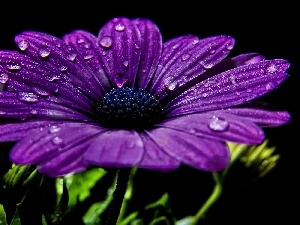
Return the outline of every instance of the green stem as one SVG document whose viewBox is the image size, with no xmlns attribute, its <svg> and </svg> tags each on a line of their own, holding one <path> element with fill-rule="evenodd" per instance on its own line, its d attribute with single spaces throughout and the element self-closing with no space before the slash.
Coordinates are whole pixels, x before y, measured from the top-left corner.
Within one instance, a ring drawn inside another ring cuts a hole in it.
<svg viewBox="0 0 300 225">
<path fill-rule="evenodd" d="M 109 212 L 107 220 L 105 221 L 105 225 L 116 225 L 117 223 L 124 197 L 127 187 L 131 168 L 126 168 L 124 169 L 119 169 L 117 174 L 117 178 L 116 187 L 113 194 L 113 198 L 111 203 L 110 204 L 109 208 Z"/>
<path fill-rule="evenodd" d="M 215 181 L 215 185 L 212 193 L 205 203 L 203 205 L 196 214 L 193 218 L 192 221 L 191 225 L 196 225 L 200 219 L 204 217 L 206 212 L 207 212 L 214 203 L 218 200 L 221 195 L 222 191 L 222 174 L 220 173 L 212 173 L 213 177 Z"/>
</svg>

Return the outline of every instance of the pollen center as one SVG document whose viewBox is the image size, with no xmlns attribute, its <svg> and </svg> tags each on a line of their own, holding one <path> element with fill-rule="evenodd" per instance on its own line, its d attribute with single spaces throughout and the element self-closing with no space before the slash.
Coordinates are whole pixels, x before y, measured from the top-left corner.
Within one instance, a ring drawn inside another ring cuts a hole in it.
<svg viewBox="0 0 300 225">
<path fill-rule="evenodd" d="M 97 121 L 102 125 L 108 127 L 113 127 L 131 129 L 136 129 L 148 127 L 157 122 L 161 120 L 164 114 L 164 108 L 160 102 L 153 96 L 144 90 L 140 88 L 132 88 L 124 87 L 126 88 L 113 89 L 108 93 L 98 102 L 92 107 L 94 113 Z"/>
</svg>

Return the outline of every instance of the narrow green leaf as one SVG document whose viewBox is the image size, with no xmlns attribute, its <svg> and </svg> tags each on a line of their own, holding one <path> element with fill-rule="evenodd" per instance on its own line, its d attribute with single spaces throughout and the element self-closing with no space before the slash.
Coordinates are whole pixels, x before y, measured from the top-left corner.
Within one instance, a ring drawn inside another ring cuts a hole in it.
<svg viewBox="0 0 300 225">
<path fill-rule="evenodd" d="M 6 216 L 4 208 L 2 204 L 0 204 L 0 224 L 3 225 L 7 225 Z"/>
</svg>

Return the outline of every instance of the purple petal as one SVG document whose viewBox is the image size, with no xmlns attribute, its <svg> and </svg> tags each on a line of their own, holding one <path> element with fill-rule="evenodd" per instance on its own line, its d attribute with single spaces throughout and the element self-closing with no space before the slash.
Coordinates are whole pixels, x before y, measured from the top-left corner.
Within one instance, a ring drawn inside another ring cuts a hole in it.
<svg viewBox="0 0 300 225">
<path fill-rule="evenodd" d="M 185 132 L 167 128 L 158 128 L 146 132 L 152 140 L 162 149 L 169 155 L 174 158 L 181 162 L 201 170 L 212 171 L 219 171 L 224 169 L 228 165 L 230 158 L 230 154 L 228 149 L 225 143 L 219 142 L 216 140 L 212 140 L 205 138 L 198 137 L 194 135 L 189 134 Z"/>
<path fill-rule="evenodd" d="M 28 135 L 30 132 L 41 130 L 48 129 L 49 127 L 58 123 L 57 121 L 27 121 L 25 122 L 14 123 L 2 124 L 0 126 L 0 141 L 3 142 L 16 141 L 21 139 Z"/>
<path fill-rule="evenodd" d="M 75 88 L 78 88 L 87 95 L 95 99 L 99 98 L 101 96 L 105 93 L 103 88 L 95 76 L 93 72 L 82 57 L 79 55 L 73 60 L 72 56 L 75 54 L 79 54 L 73 49 L 67 45 L 61 40 L 53 36 L 44 33 L 34 32 L 24 32 L 16 36 L 15 40 L 18 45 L 25 41 L 29 44 L 29 47 L 23 52 L 27 55 L 46 68 L 54 72 L 59 74 L 61 78 L 73 84 Z"/>
<path fill-rule="evenodd" d="M 289 75 L 285 72 L 288 69 L 289 65 L 288 61 L 278 59 L 276 60 L 269 60 L 232 69 L 219 74 L 198 84 L 194 87 L 183 93 L 168 104 L 168 112 L 170 112 L 169 116 L 173 116 L 196 112 L 200 112 L 225 108 L 245 103 L 261 96 L 269 92 L 279 86 L 279 84 L 285 80 Z"/>
<path fill-rule="evenodd" d="M 208 69 L 212 68 L 216 64 L 228 55 L 234 44 L 234 39 L 227 36 L 217 36 L 195 41 L 196 39 L 189 36 L 184 39 L 178 39 L 177 43 L 175 42 L 172 48 L 164 48 L 160 62 L 154 78 L 154 82 L 150 89 L 157 96 L 161 96 L 167 92 L 172 91 L 186 83 L 188 81 L 200 75 Z"/>
<path fill-rule="evenodd" d="M 48 99 L 50 101 L 56 102 L 76 108 L 85 108 L 89 109 L 91 104 L 90 100 L 83 95 L 79 90 L 69 83 L 65 81 L 61 80 L 61 76 L 57 73 L 51 71 L 37 63 L 25 55 L 22 55 L 17 52 L 11 51 L 0 51 L 0 71 L 1 75 L 6 74 L 8 79 L 7 82 L 7 87 L 21 92 L 31 92 Z"/>
<path fill-rule="evenodd" d="M 89 166 L 85 161 L 83 157 L 83 156 L 90 144 L 90 140 L 85 140 L 76 146 L 73 146 L 67 149 L 64 149 L 64 152 L 59 153 L 47 159 L 38 165 L 38 170 L 43 174 L 52 177 L 56 177 L 65 175 L 71 173 L 76 173 L 80 172 L 84 170 Z"/>
<path fill-rule="evenodd" d="M 107 76 L 104 72 L 104 71 L 101 65 L 100 58 L 100 54 L 99 47 L 98 45 L 96 36 L 88 32 L 81 30 L 76 30 L 71 33 L 67 34 L 61 39 L 70 46 L 75 49 L 91 68 L 95 76 L 95 77 L 107 92 L 111 89 L 111 85 Z M 74 60 L 78 56 L 76 54 L 72 55 L 71 55 L 70 59 Z"/>
<path fill-rule="evenodd" d="M 87 116 L 83 114 L 72 109 L 66 107 L 62 105 L 52 102 L 45 101 L 45 100 L 33 93 L 21 92 L 16 93 L 12 92 L 0 92 L 0 99 L 1 111 L 0 115 L 4 117 L 17 118 L 23 120 L 30 118 L 36 118 L 43 119 L 47 118 L 50 119 L 87 120 L 91 120 Z"/>
<path fill-rule="evenodd" d="M 148 20 L 142 19 L 137 19 L 133 21 L 138 28 L 141 34 L 141 46 L 135 45 L 141 48 L 141 56 L 139 68 L 137 76 L 137 86 L 141 88 L 145 89 L 150 81 L 157 67 L 158 63 L 162 50 L 162 39 L 161 34 L 158 28 L 155 24 Z"/>
<path fill-rule="evenodd" d="M 38 129 L 31 132 L 14 146 L 10 154 L 11 160 L 18 164 L 30 164 L 41 163 L 47 158 L 55 155 L 60 154 L 81 144 L 87 141 L 91 143 L 89 139 L 94 136 L 103 131 L 104 129 L 98 126 L 92 124 L 84 123 L 69 123 L 64 122 L 51 126 L 46 129 Z"/>
<path fill-rule="evenodd" d="M 125 18 L 115 18 L 107 23 L 100 31 L 98 37 L 98 44 L 100 48 L 100 54 L 102 63 L 104 67 L 105 71 L 108 75 L 110 79 L 116 87 L 120 87 L 127 86 L 133 87 L 135 82 L 138 69 L 141 52 L 141 35 L 136 25 L 131 21 Z"/>
<path fill-rule="evenodd" d="M 145 152 L 143 159 L 139 165 L 140 168 L 152 169 L 157 170 L 163 171 L 177 169 L 175 168 L 179 167 L 180 163 L 178 160 L 176 160 L 168 155 L 153 142 L 147 135 L 146 135 L 141 136 L 141 137 L 144 144 L 144 148 Z"/>
<path fill-rule="evenodd" d="M 226 112 L 229 113 L 236 115 L 240 117 L 246 118 L 246 119 L 265 127 L 274 127 L 282 125 L 286 123 L 290 120 L 290 115 L 288 112 L 284 111 L 270 111 L 262 109 L 248 108 L 230 108 L 232 109 L 227 109 Z"/>
<path fill-rule="evenodd" d="M 170 120 L 161 123 L 155 126 L 164 127 L 174 129 L 201 137 L 215 140 L 224 142 L 229 141 L 238 143 L 251 144 L 260 144 L 264 139 L 264 134 L 260 127 L 250 120 L 232 114 L 226 113 L 222 111 L 213 111 L 211 112 L 185 115 L 185 116 L 176 117 Z"/>
<path fill-rule="evenodd" d="M 90 146 L 88 150 L 84 156 L 87 162 L 95 166 L 106 167 L 113 167 L 134 166 L 138 165 L 142 159 L 144 154 L 144 146 L 142 141 L 138 134 L 134 131 L 122 130 L 110 130 L 103 133 L 91 142 Z"/>
</svg>

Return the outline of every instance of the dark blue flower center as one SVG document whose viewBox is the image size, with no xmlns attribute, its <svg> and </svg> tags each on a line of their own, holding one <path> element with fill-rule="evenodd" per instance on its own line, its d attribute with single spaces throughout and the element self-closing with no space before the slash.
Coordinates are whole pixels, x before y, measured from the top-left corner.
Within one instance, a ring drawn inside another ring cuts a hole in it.
<svg viewBox="0 0 300 225">
<path fill-rule="evenodd" d="M 144 90 L 140 88 L 134 88 L 124 87 L 126 88 L 113 89 L 103 97 L 103 99 L 95 104 L 92 108 L 92 110 L 94 113 L 97 121 L 102 125 L 108 127 L 112 127 L 130 129 L 142 129 L 148 127 L 162 119 L 164 115 L 164 108 L 160 102 L 153 96 Z"/>
</svg>

